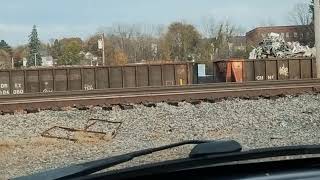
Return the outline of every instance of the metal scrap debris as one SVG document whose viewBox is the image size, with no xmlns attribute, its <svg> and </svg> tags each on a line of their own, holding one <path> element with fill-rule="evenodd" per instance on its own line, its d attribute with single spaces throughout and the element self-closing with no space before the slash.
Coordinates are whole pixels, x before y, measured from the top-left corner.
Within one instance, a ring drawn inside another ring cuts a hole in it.
<svg viewBox="0 0 320 180">
<path fill-rule="evenodd" d="M 269 33 L 267 37 L 260 42 L 258 47 L 253 49 L 251 53 L 250 54 L 249 59 L 256 59 L 277 58 L 282 58 L 303 57 L 314 57 L 315 55 L 315 48 L 309 48 L 308 46 L 304 46 L 302 45 L 298 42 L 287 42 L 283 39 L 285 38 L 279 34 L 275 33 Z"/>
<path fill-rule="evenodd" d="M 41 133 L 42 138 L 43 137 L 60 139 L 73 141 L 77 142 L 78 141 L 82 141 L 103 140 L 109 140 L 113 139 L 116 135 L 122 124 L 122 122 L 118 122 L 99 119 L 89 119 L 86 123 L 83 129 L 71 128 L 70 127 L 54 126 L 48 129 Z M 105 125 L 104 125 L 101 131 L 95 130 L 92 129 L 98 129 L 95 127 L 98 123 L 109 124 L 113 124 L 116 126 L 110 129 L 112 129 L 110 133 L 109 133 L 102 131 L 106 128 Z M 105 136 L 109 135 L 108 138 Z"/>
<path fill-rule="evenodd" d="M 111 137 L 114 138 L 117 134 L 118 131 L 122 125 L 123 122 L 117 121 L 113 121 L 98 119 L 89 119 L 86 124 L 85 129 L 87 131 L 89 131 L 89 127 L 90 128 L 95 125 L 99 122 L 111 124 L 115 124 L 116 126 L 111 132 Z"/>
</svg>

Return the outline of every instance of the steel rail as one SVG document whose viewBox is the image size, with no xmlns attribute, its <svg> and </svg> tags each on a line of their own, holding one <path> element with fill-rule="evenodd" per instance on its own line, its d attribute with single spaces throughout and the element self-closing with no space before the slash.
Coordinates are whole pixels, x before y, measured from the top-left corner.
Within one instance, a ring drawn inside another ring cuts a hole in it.
<svg viewBox="0 0 320 180">
<path fill-rule="evenodd" d="M 265 83 L 237 86 L 208 86 L 205 88 L 197 87 L 199 88 L 186 88 L 186 87 L 174 89 L 169 90 L 165 88 L 155 89 L 152 91 L 141 91 L 125 92 L 127 91 L 104 94 L 84 94 L 78 95 L 78 94 L 61 97 L 57 96 L 39 97 L 32 97 L 16 99 L 0 99 L 0 110 L 13 110 L 31 108 L 44 108 L 62 106 L 91 105 L 119 104 L 134 103 L 153 102 L 172 101 L 195 100 L 212 99 L 230 97 L 244 97 L 267 96 L 275 96 L 285 94 L 299 94 L 309 92 L 319 91 L 320 87 L 319 81 L 299 81 L 301 82 L 281 83 Z"/>
<path fill-rule="evenodd" d="M 264 86 L 281 85 L 301 84 L 310 83 L 320 83 L 320 79 L 310 79 L 308 80 L 300 80 L 278 81 L 258 81 L 242 83 L 226 83 L 204 84 L 189 85 L 179 86 L 157 87 L 151 87 L 131 88 L 109 89 L 100 90 L 84 91 L 67 91 L 47 93 L 28 93 L 20 95 L 4 95 L 0 96 L 0 102 L 4 100 L 19 99 L 28 98 L 32 99 L 36 97 L 66 97 L 79 95 L 83 96 L 84 95 L 100 95 L 122 93 L 131 93 L 142 92 L 147 93 L 145 92 L 166 91 L 170 91 L 174 90 L 178 91 L 206 89 L 210 89 L 240 87 L 248 87 L 259 86 L 266 85 Z"/>
</svg>

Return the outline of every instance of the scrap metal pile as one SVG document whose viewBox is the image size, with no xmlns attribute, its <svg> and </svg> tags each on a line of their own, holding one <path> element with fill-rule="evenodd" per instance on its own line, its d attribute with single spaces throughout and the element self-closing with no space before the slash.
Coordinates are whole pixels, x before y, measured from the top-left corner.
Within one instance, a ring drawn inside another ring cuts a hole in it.
<svg viewBox="0 0 320 180">
<path fill-rule="evenodd" d="M 304 57 L 314 57 L 315 55 L 315 48 L 309 48 L 308 46 L 304 46 L 302 45 L 298 42 L 286 42 L 283 37 L 279 34 L 275 33 L 271 33 L 261 42 L 260 42 L 258 47 L 251 51 L 249 59 L 256 59 L 277 58 L 283 58 Z"/>
</svg>

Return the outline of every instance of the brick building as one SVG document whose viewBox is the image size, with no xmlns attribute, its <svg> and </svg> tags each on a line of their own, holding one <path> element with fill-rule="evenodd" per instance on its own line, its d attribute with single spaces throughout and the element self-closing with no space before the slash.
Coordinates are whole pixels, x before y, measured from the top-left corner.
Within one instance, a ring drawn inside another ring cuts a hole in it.
<svg viewBox="0 0 320 180">
<path fill-rule="evenodd" d="M 304 45 L 314 46 L 314 35 L 313 26 L 309 25 L 298 25 L 296 26 L 280 26 L 260 27 L 256 28 L 246 33 L 246 37 L 247 45 L 250 46 L 257 46 L 262 40 L 265 37 L 270 33 L 273 32 L 273 33 L 277 33 L 284 37 L 285 41 L 290 42 L 297 41 Z"/>
</svg>

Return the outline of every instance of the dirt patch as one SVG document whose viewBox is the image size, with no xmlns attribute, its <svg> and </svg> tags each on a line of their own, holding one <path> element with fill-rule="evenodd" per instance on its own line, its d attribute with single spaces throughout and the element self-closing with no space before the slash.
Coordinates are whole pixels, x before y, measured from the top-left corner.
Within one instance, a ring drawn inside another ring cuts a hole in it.
<svg viewBox="0 0 320 180">
<path fill-rule="evenodd" d="M 6 144 L 0 144 L 0 153 L 3 153 L 10 150 L 10 146 Z"/>
<path fill-rule="evenodd" d="M 45 146 L 55 144 L 59 141 L 52 139 L 40 137 L 31 137 L 29 138 L 23 138 L 25 139 L 19 138 L 12 138 L 0 139 L 0 152 L 4 151 L 9 150 L 16 147 L 33 146 Z"/>
<path fill-rule="evenodd" d="M 110 141 L 112 139 L 112 135 L 110 134 L 102 134 L 86 132 L 82 131 L 84 132 L 78 131 L 80 132 L 75 132 L 74 134 L 74 138 L 77 139 L 77 142 L 86 143 L 96 143 L 103 140 L 104 141 Z"/>
<path fill-rule="evenodd" d="M 59 143 L 57 142 L 59 141 L 48 138 L 40 137 L 31 137 L 27 138 L 14 138 L 0 139 L 0 144 L 16 145 L 45 145 Z"/>
</svg>

